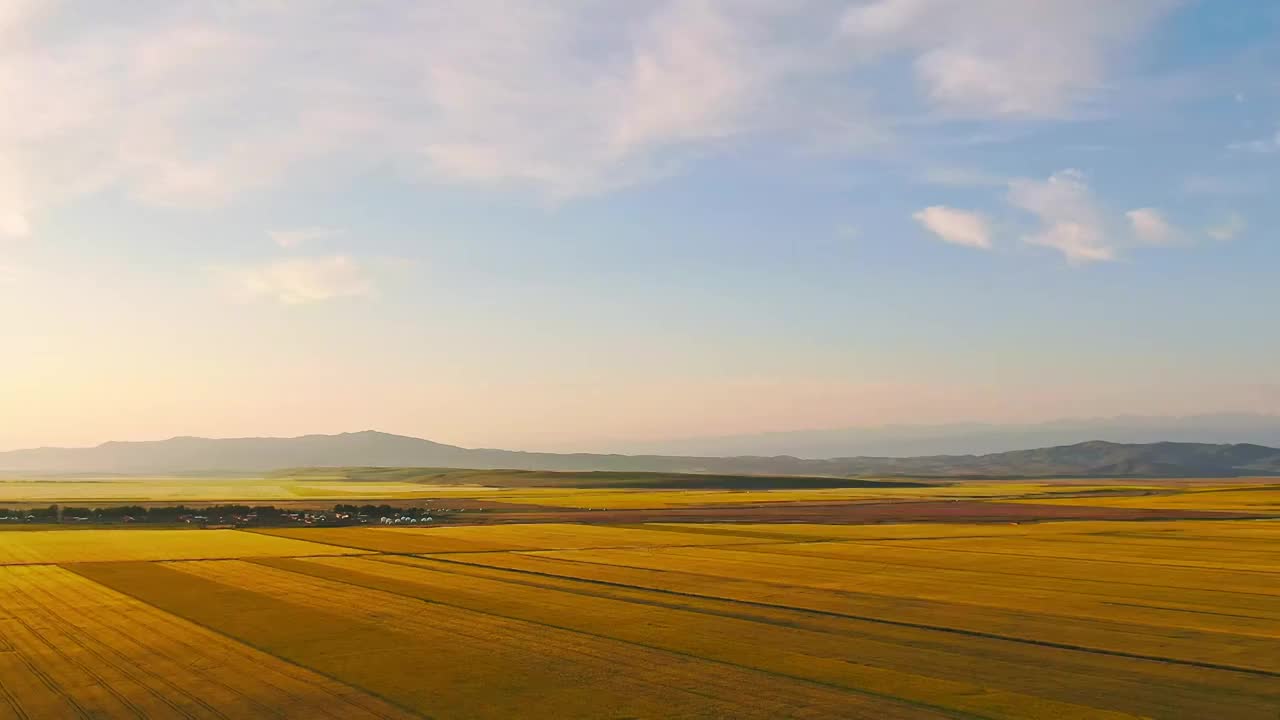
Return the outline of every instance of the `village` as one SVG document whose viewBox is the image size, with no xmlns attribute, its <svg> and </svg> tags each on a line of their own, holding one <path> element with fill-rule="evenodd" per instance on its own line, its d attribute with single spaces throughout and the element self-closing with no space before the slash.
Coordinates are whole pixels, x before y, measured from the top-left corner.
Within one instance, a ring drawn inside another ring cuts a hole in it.
<svg viewBox="0 0 1280 720">
<path fill-rule="evenodd" d="M 416 526 L 447 522 L 449 515 L 465 510 L 424 506 L 410 507 L 393 507 L 389 505 L 336 505 L 331 509 L 312 509 L 281 508 L 269 505 L 213 505 L 204 507 L 123 505 L 96 507 L 63 506 L 55 504 L 44 507 L 14 509 L 0 508 L 0 524 L 101 525 L 177 525 L 211 529 L 292 526 L 311 526 L 334 527 L 363 525 Z"/>
</svg>

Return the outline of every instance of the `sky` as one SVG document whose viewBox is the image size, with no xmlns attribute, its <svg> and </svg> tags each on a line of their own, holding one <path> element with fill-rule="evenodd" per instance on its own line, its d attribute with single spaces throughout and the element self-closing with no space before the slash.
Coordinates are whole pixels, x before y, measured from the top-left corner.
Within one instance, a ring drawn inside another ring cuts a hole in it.
<svg viewBox="0 0 1280 720">
<path fill-rule="evenodd" d="M 379 429 L 470 446 L 592 451 L 669 438 L 903 423 L 1010 422 L 1119 415 L 1280 412 L 1280 201 L 1280 6 L 1270 0 L 652 0 L 435 0 L 392 2 L 4 0 L 0 5 L 0 427 L 0 449 L 190 435 L 229 437 Z"/>
</svg>

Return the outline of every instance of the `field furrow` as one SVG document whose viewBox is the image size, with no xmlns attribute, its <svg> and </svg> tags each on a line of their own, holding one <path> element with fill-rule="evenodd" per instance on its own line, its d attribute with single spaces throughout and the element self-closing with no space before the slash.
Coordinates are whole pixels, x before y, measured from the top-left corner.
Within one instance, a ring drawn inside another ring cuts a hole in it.
<svg viewBox="0 0 1280 720">
<path fill-rule="evenodd" d="M 134 587 L 156 604 L 240 638 L 254 638 L 254 644 L 438 717 L 592 717 L 622 715 L 676 717 L 933 717 L 947 714 L 913 705 L 581 633 L 420 600 L 247 563 L 219 561 L 129 566 L 127 576 L 118 573 L 112 582 Z M 759 694 L 743 697 L 743 687 L 757 688 Z"/>
<path fill-rule="evenodd" d="M 1187 630 L 1170 633 L 1157 628 L 1101 618 L 1056 618 L 1033 609 L 1018 611 L 995 607 L 857 592 L 857 580 L 842 583 L 838 577 L 829 581 L 823 570 L 796 566 L 782 573 L 744 561 L 689 555 L 677 550 L 637 553 L 622 550 L 480 555 L 452 555 L 439 557 L 459 562 L 489 565 L 727 599 L 821 612 L 854 618 L 949 630 L 957 633 L 1020 640 L 1034 644 L 1067 646 L 1129 656 L 1166 658 L 1206 666 L 1238 667 L 1272 674 L 1280 672 L 1280 650 L 1273 640 L 1242 635 Z"/>
<path fill-rule="evenodd" d="M 273 717 L 392 718 L 405 716 L 395 708 L 317 675 L 302 670 L 171 616 L 60 568 L 45 566 L 11 566 L 0 570 L 0 629 L 14 649 L 0 654 L 0 679 L 16 715 L 33 717 L 156 718 L 246 718 Z M 293 680 L 296 690 L 284 693 L 280 678 Z M 311 690 L 302 693 L 304 676 Z M 25 674 L 7 669 L 24 666 Z"/>
<path fill-rule="evenodd" d="M 1206 686 L 1204 671 L 1120 658 L 1099 659 L 1089 654 L 982 639 L 957 640 L 940 633 L 883 626 L 846 619 L 818 617 L 796 611 L 749 608 L 722 600 L 677 598 L 637 588 L 626 589 L 565 579 L 529 578 L 516 573 L 397 556 L 381 562 L 374 559 L 262 559 L 259 563 L 507 617 L 532 621 L 860 690 L 925 702 L 986 717 L 1104 717 L 1105 709 L 1089 705 L 1097 697 L 1124 697 L 1111 708 L 1146 716 L 1168 715 L 1175 707 L 1204 712 L 1225 708 L 1220 691 L 1224 683 L 1234 690 L 1229 704 L 1239 717 L 1267 717 L 1255 710 L 1278 698 L 1265 680 L 1219 674 Z"/>
</svg>

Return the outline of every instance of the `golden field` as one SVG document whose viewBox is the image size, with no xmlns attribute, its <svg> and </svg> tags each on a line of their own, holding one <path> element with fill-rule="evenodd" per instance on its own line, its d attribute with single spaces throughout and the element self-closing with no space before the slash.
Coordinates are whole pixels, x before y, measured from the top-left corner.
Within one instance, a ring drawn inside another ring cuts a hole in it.
<svg viewBox="0 0 1280 720">
<path fill-rule="evenodd" d="M 503 476 L 475 475 L 473 484 L 442 484 L 389 480 L 360 480 L 315 473 L 298 476 L 186 477 L 152 477 L 0 478 L 0 508 L 8 504 L 144 503 L 167 504 L 211 502 L 327 501 L 403 501 L 458 498 L 586 509 L 633 509 L 759 503 L 813 502 L 878 502 L 920 499 L 1000 499 L 1145 507 L 1163 507 L 1152 503 L 1175 502 L 1169 507 L 1195 507 L 1199 509 L 1242 509 L 1269 502 L 1274 510 L 1278 488 L 1273 479 L 1165 480 L 1064 480 L 932 481 L 922 487 L 871 487 L 745 490 L 503 487 Z M 1240 494 L 1264 492 L 1270 482 L 1271 496 Z M 1095 492 L 1096 497 L 1070 497 Z M 1225 494 L 1198 496 L 1221 491 Z"/>
<path fill-rule="evenodd" d="M 0 718 L 152 718 L 205 717 L 248 718 L 277 716 L 283 707 L 296 717 L 343 718 L 408 718 L 412 715 L 380 699 L 165 612 L 61 568 L 49 566 L 0 567 Z"/>
<path fill-rule="evenodd" d="M 1280 521 L 1237 519 L 991 523 L 841 524 L 777 523 L 510 524 L 408 528 L 368 527 L 231 530 L 80 530 L 0 532 L 0 718 L 83 717 L 755 718 L 1276 718 L 1280 710 Z"/>
<path fill-rule="evenodd" d="M 131 530 L 77 529 L 15 532 L 0 532 L 0 566 L 26 564 L 50 564 L 84 562 L 119 561 L 181 560 L 254 557 L 274 555 L 355 554 L 360 550 L 227 530 L 210 530 L 197 532 L 188 530 Z"/>
</svg>

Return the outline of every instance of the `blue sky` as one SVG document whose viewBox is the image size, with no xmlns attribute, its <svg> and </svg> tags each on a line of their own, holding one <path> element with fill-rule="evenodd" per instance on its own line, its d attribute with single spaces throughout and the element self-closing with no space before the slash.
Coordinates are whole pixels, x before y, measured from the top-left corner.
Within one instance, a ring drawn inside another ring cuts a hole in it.
<svg viewBox="0 0 1280 720">
<path fill-rule="evenodd" d="M 0 391 L 0 448 L 179 435 L 279 435 L 378 428 L 468 445 L 600 450 L 650 439 L 888 423 L 1040 420 L 1071 416 L 1280 410 L 1276 220 L 1280 214 L 1280 8 L 1270 2 L 927 0 L 717 0 L 506 2 L 460 3 L 142 3 L 128 13 L 109 3 L 10 2 L 0 13 L 0 90 L 14 109 L 0 118 Z"/>
</svg>

